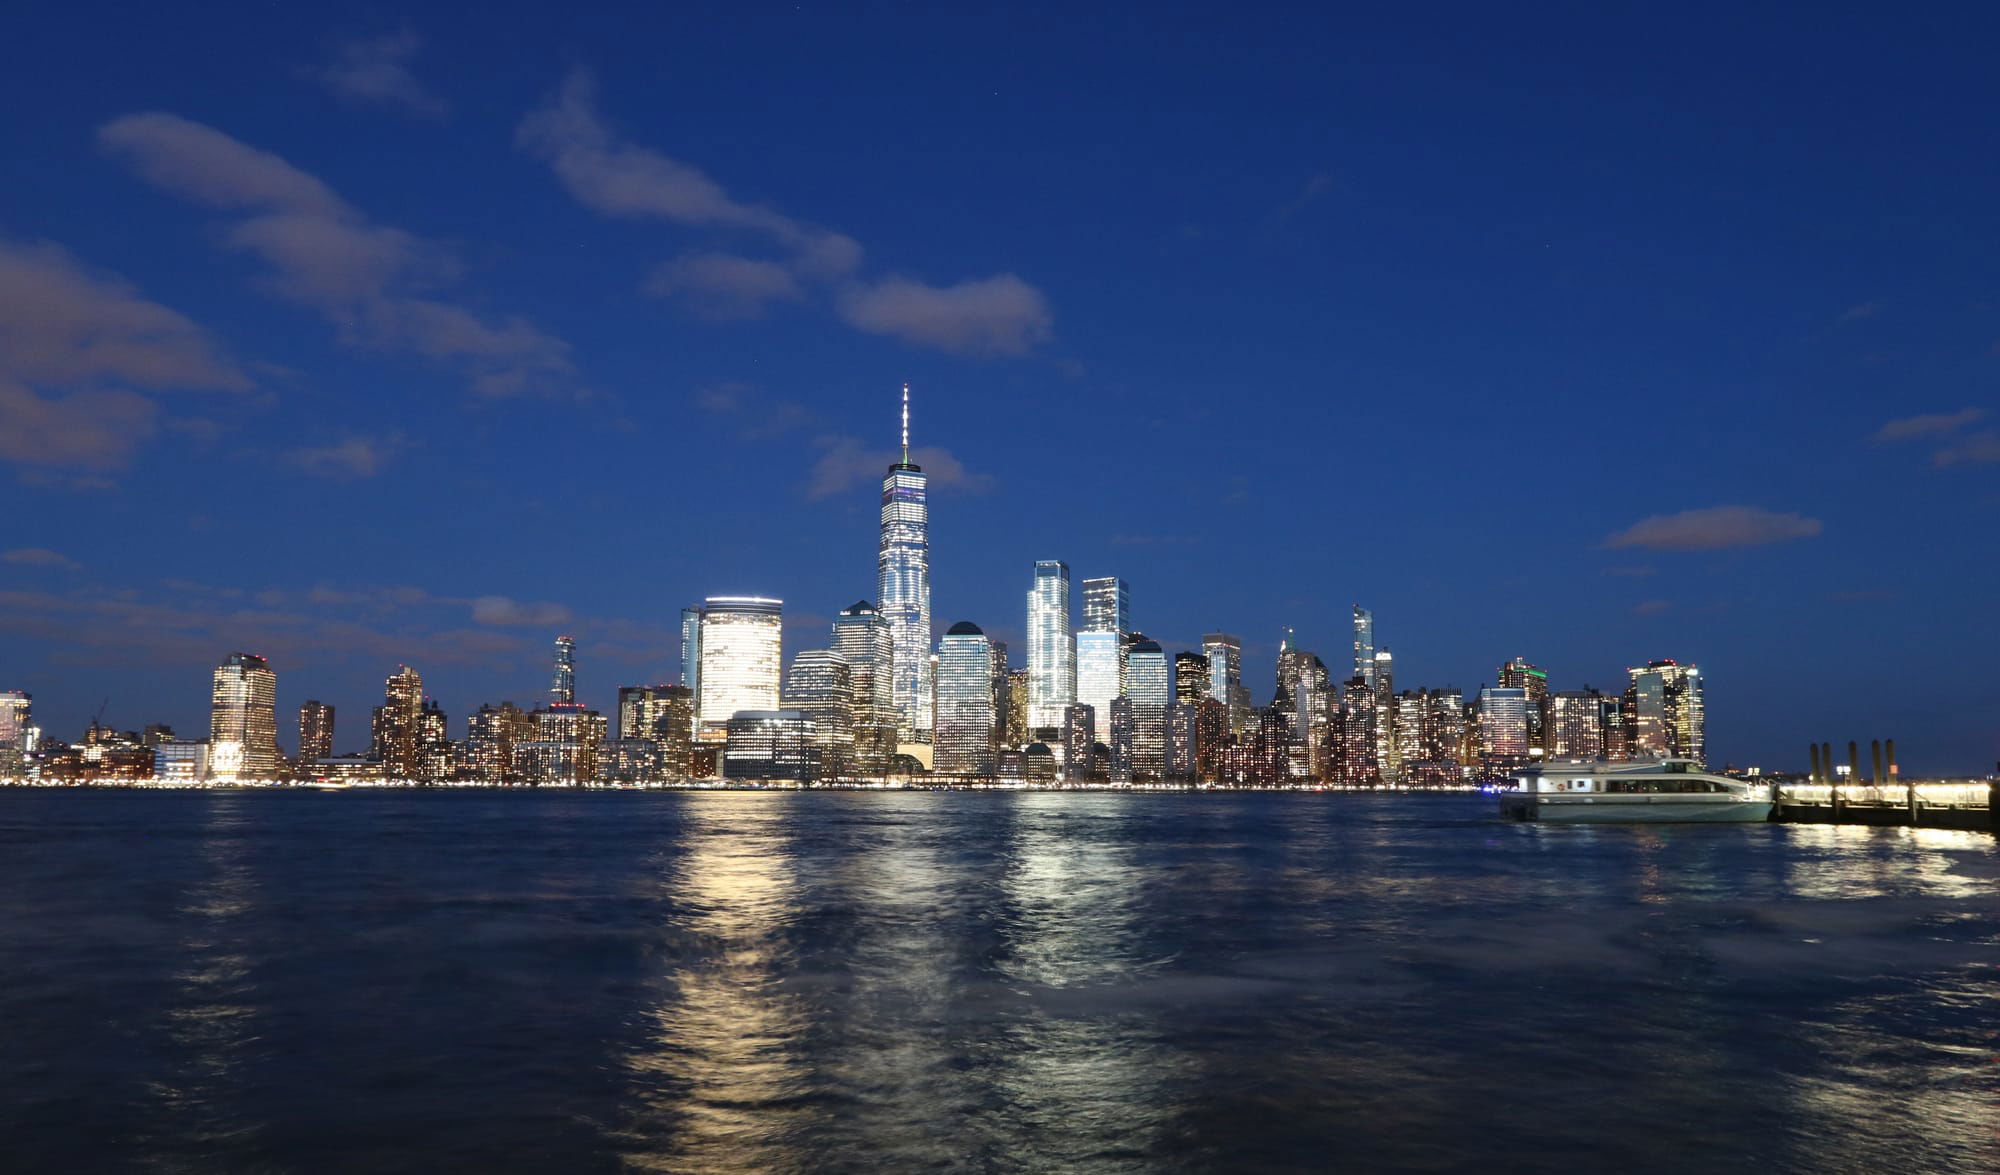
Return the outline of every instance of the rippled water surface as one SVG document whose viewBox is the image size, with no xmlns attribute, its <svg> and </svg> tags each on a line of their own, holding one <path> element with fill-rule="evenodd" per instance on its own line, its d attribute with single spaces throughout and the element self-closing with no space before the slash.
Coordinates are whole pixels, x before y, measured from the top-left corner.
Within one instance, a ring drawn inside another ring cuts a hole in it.
<svg viewBox="0 0 2000 1175">
<path fill-rule="evenodd" d="M 0 1164 L 10 1171 L 1229 1170 L 1985 1172 L 2000 1166 L 2000 854 L 1985 834 L 1807 826 L 1564 828 L 1499 823 L 1486 799 L 1252 795 L 952 794 L 193 793 L 0 791 Z"/>
</svg>

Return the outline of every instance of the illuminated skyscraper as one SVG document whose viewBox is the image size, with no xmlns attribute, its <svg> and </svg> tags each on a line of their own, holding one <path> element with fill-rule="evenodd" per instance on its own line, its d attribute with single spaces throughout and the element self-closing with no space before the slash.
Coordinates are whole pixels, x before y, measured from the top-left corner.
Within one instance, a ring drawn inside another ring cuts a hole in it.
<svg viewBox="0 0 2000 1175">
<path fill-rule="evenodd" d="M 890 467 L 882 484 L 878 570 L 879 611 L 890 627 L 893 637 L 892 695 L 898 715 L 898 737 L 905 743 L 922 744 L 931 742 L 933 723 L 933 692 L 930 679 L 931 631 L 927 494 L 927 479 L 920 467 L 909 461 L 909 393 L 905 384 L 902 405 L 902 458 Z"/>
<path fill-rule="evenodd" d="M 1565 691 L 1554 694 L 1550 701 L 1550 713 L 1548 757 L 1552 759 L 1576 759 L 1593 760 L 1605 756 L 1603 720 L 1605 699 L 1600 691 L 1587 688 L 1579 691 Z"/>
<path fill-rule="evenodd" d="M 1528 693 L 1524 688 L 1488 687 L 1481 690 L 1478 697 L 1479 727 L 1481 742 L 1481 767 L 1487 778 L 1499 778 L 1528 760 Z"/>
<path fill-rule="evenodd" d="M 28 756 L 35 750 L 35 728 L 32 722 L 32 697 L 28 692 L 17 690 L 0 691 L 0 778 L 25 776 L 27 769 Z"/>
<path fill-rule="evenodd" d="M 992 647 L 980 629 L 969 621 L 954 624 L 940 642 L 937 672 L 937 705 L 934 750 L 934 768 L 938 773 L 971 776 L 992 776 L 996 766 Z"/>
<path fill-rule="evenodd" d="M 1209 661 L 1204 655 L 1183 650 L 1174 656 L 1174 695 L 1177 702 L 1196 704 L 1210 696 Z"/>
<path fill-rule="evenodd" d="M 1163 778 L 1171 782 L 1189 784 L 1195 782 L 1199 768 L 1200 731 L 1199 726 L 1199 703 L 1177 700 L 1168 707 L 1166 721 L 1166 754 Z"/>
<path fill-rule="evenodd" d="M 333 752 L 335 709 L 332 705 L 313 700 L 309 700 L 302 704 L 299 715 L 298 761 L 302 763 L 331 756 Z"/>
<path fill-rule="evenodd" d="M 1095 712 L 1089 705 L 1078 703 L 1066 708 L 1063 730 L 1063 745 L 1064 749 L 1063 776 L 1066 782 L 1081 783 L 1091 781 L 1093 760 L 1092 749 L 1097 740 Z"/>
<path fill-rule="evenodd" d="M 1629 669 L 1630 683 L 1626 691 L 1625 706 L 1632 759 L 1683 758 L 1706 764 L 1704 680 L 1697 666 L 1679 664 L 1671 660 L 1650 661 L 1644 669 Z"/>
<path fill-rule="evenodd" d="M 700 639 L 700 622 L 701 610 L 696 606 L 681 609 L 681 651 L 680 684 L 697 693 L 698 689 Z"/>
<path fill-rule="evenodd" d="M 805 650 L 795 654 L 782 693 L 782 709 L 799 711 L 811 719 L 817 755 L 816 779 L 836 779 L 852 773 L 854 756 L 854 696 L 851 667 L 838 650 Z"/>
<path fill-rule="evenodd" d="M 275 676 L 264 657 L 234 652 L 213 672 L 209 777 L 223 781 L 270 779 L 279 775 L 282 759 L 276 743 Z"/>
<path fill-rule="evenodd" d="M 1003 752 L 1009 750 L 1024 751 L 1024 743 L 1008 742 L 1008 714 L 1011 707 L 1011 676 L 1008 663 L 1008 649 L 1004 642 L 988 638 L 992 669 L 992 686 L 994 701 L 994 736 L 996 749 Z"/>
<path fill-rule="evenodd" d="M 1250 700 L 1241 678 L 1241 643 L 1238 637 L 1224 633 L 1210 633 L 1203 636 L 1203 654 L 1208 657 L 1210 681 L 1209 696 L 1226 706 L 1232 733 L 1243 731 L 1250 717 Z"/>
<path fill-rule="evenodd" d="M 1091 705 L 1097 713 L 1108 714 L 1111 702 L 1125 691 L 1126 652 L 1122 635 L 1114 630 L 1083 630 L 1076 634 L 1076 679 L 1075 702 Z"/>
<path fill-rule="evenodd" d="M 420 748 L 421 743 L 420 720 L 423 708 L 423 690 L 421 676 L 411 667 L 401 666 L 385 681 L 385 702 L 372 712 L 371 757 L 383 764 L 387 775 L 393 779 L 422 779 Z"/>
<path fill-rule="evenodd" d="M 894 637 L 889 624 L 876 607 L 866 601 L 859 601 L 839 613 L 833 621 L 833 647 L 848 661 L 854 698 L 853 736 L 856 773 L 876 777 L 886 772 L 897 747 L 899 714 L 894 697 Z"/>
<path fill-rule="evenodd" d="M 1030 683 L 1029 719 L 1032 730 L 1060 729 L 1065 709 L 1077 700 L 1076 643 L 1070 628 L 1069 569 L 1062 561 L 1048 560 L 1035 563 L 1033 585 L 1028 595 L 1027 630 Z"/>
<path fill-rule="evenodd" d="M 729 717 L 739 711 L 773 711 L 779 707 L 782 640 L 782 601 L 765 597 L 709 597 L 702 606 L 699 628 L 699 661 L 696 705 L 699 723 L 704 732 L 725 732 Z"/>
<path fill-rule="evenodd" d="M 1133 645 L 1128 653 L 1128 696 L 1131 702 L 1132 722 L 1132 769 L 1135 779 L 1157 780 L 1163 777 L 1166 769 L 1167 711 L 1173 700 L 1172 670 L 1163 649 L 1156 641 L 1144 640 Z"/>
<path fill-rule="evenodd" d="M 1518 656 L 1503 665 L 1496 671 L 1499 686 L 1510 688 L 1520 688 L 1527 692 L 1528 703 L 1528 741 L 1530 757 L 1546 757 L 1549 745 L 1550 693 L 1546 672 Z"/>
<path fill-rule="evenodd" d="M 1003 745 L 1013 747 L 1027 745 L 1032 741 L 1028 719 L 1029 681 L 1027 669 L 1009 669 L 1008 676 L 1008 704 Z"/>
<path fill-rule="evenodd" d="M 1393 784 L 1403 782 L 1402 763 L 1397 735 L 1394 691 L 1393 659 L 1389 650 L 1383 649 L 1375 652 L 1373 675 L 1369 679 L 1377 698 L 1376 732 L 1377 736 L 1377 765 L 1382 781 Z"/>
<path fill-rule="evenodd" d="M 575 647 L 575 638 L 565 635 L 556 637 L 554 644 L 553 670 L 549 692 L 551 701 L 560 704 L 574 703 L 575 699 L 574 655 Z"/>
<path fill-rule="evenodd" d="M 1355 676 L 1363 678 L 1369 685 L 1373 686 L 1376 663 L 1372 612 L 1356 604 L 1352 606 L 1353 654 L 1353 668 Z"/>
<path fill-rule="evenodd" d="M 533 741 L 535 734 L 534 715 L 520 709 L 509 701 L 498 707 L 483 703 L 467 720 L 467 735 L 460 758 L 465 775 L 469 778 L 492 783 L 506 783 L 517 780 L 513 750 L 517 744 Z"/>
<path fill-rule="evenodd" d="M 1127 582 L 1115 577 L 1102 577 L 1082 580 L 1083 606 L 1083 631 L 1108 631 L 1124 634 L 1132 631 L 1130 616 L 1130 590 Z"/>
</svg>

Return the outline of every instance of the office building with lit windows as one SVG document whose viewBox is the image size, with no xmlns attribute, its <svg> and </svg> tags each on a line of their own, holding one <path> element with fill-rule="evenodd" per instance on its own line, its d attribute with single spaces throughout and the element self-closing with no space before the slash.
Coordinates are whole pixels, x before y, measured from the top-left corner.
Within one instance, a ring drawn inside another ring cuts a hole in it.
<svg viewBox="0 0 2000 1175">
<path fill-rule="evenodd" d="M 1481 745 L 1481 770 L 1485 779 L 1504 778 L 1509 771 L 1527 762 L 1529 757 L 1527 690 L 1517 687 L 1485 687 L 1478 694 L 1478 714 Z"/>
<path fill-rule="evenodd" d="M 1166 770 L 1167 711 L 1172 702 L 1174 689 L 1170 664 L 1161 646 L 1153 640 L 1142 640 L 1128 650 L 1128 679 L 1127 696 L 1131 701 L 1132 744 L 1131 767 L 1134 778 L 1141 781 L 1161 780 Z"/>
<path fill-rule="evenodd" d="M 371 758 L 383 764 L 387 777 L 397 779 L 422 779 L 420 722 L 423 709 L 423 687 L 421 678 L 415 668 L 400 665 L 398 671 L 387 678 L 385 686 L 384 704 L 374 709 L 371 716 Z"/>
<path fill-rule="evenodd" d="M 1376 653 L 1372 612 L 1355 603 L 1352 607 L 1352 636 L 1353 674 L 1373 686 L 1376 663 Z"/>
<path fill-rule="evenodd" d="M 928 744 L 932 739 L 934 698 L 929 673 L 932 641 L 928 530 L 927 476 L 909 457 L 909 388 L 903 387 L 901 460 L 890 466 L 882 484 L 878 564 L 878 608 L 893 633 L 892 696 L 898 715 L 898 739 L 904 744 Z"/>
<path fill-rule="evenodd" d="M 1086 578 L 1081 584 L 1083 599 L 1083 623 L 1081 631 L 1128 633 L 1133 631 L 1130 618 L 1130 590 L 1127 582 L 1115 577 Z"/>
<path fill-rule="evenodd" d="M 552 675 L 549 692 L 551 703 L 566 704 L 576 702 L 575 665 L 575 642 L 573 637 L 565 635 L 555 638 Z"/>
<path fill-rule="evenodd" d="M 729 717 L 739 711 L 773 711 L 779 707 L 782 665 L 782 600 L 743 596 L 709 597 L 701 608 L 696 706 L 700 730 L 714 736 L 725 731 Z"/>
<path fill-rule="evenodd" d="M 727 779 L 811 783 L 818 775 L 818 751 L 812 719 L 798 710 L 741 710 L 725 721 L 726 742 L 722 754 L 722 776 Z"/>
<path fill-rule="evenodd" d="M 1030 677 L 1029 721 L 1033 732 L 1060 728 L 1065 708 L 1077 701 L 1076 642 L 1070 627 L 1070 577 L 1068 565 L 1060 561 L 1046 560 L 1034 564 L 1034 580 L 1027 599 L 1028 666 Z"/>
<path fill-rule="evenodd" d="M 27 774 L 29 758 L 36 748 L 37 730 L 32 721 L 32 695 L 22 690 L 0 691 L 0 778 L 22 778 Z"/>
<path fill-rule="evenodd" d="M 897 748 L 900 713 L 894 697 L 894 637 L 890 625 L 875 606 L 864 599 L 841 611 L 832 623 L 833 649 L 848 662 L 853 699 L 852 733 L 855 771 L 864 776 L 878 776 L 886 772 Z"/>
<path fill-rule="evenodd" d="M 299 736 L 297 758 L 301 763 L 329 757 L 333 754 L 335 707 L 317 700 L 308 700 L 301 705 L 299 716 Z"/>
<path fill-rule="evenodd" d="M 996 772 L 995 722 L 992 651 L 989 641 L 977 626 L 967 621 L 952 625 L 940 642 L 937 669 L 937 704 L 934 747 L 934 770 L 941 774 L 984 777 Z"/>
<path fill-rule="evenodd" d="M 211 778 L 220 782 L 274 779 L 281 773 L 283 761 L 276 740 L 275 696 L 276 676 L 262 656 L 235 652 L 214 670 L 212 679 L 210 747 L 207 766 Z"/>
<path fill-rule="evenodd" d="M 817 764 L 816 779 L 832 779 L 848 776 L 854 771 L 854 694 L 851 668 L 840 652 L 830 649 L 803 650 L 794 655 L 782 692 L 781 709 L 803 712 L 813 724 Z"/>
<path fill-rule="evenodd" d="M 1125 693 L 1126 653 L 1123 636 L 1114 630 L 1087 630 L 1076 633 L 1076 679 L 1075 702 L 1092 706 L 1097 713 L 1108 713 L 1111 701 Z"/>
<path fill-rule="evenodd" d="M 1070 783 L 1091 782 L 1093 766 L 1093 748 L 1097 741 L 1097 728 L 1094 708 L 1086 704 L 1078 703 L 1066 708 L 1062 739 L 1063 751 L 1063 778 Z"/>
<path fill-rule="evenodd" d="M 1605 697 L 1600 691 L 1587 688 L 1579 691 L 1562 691 L 1551 695 L 1548 756 L 1552 759 L 1596 760 L 1606 755 L 1603 724 Z"/>
<path fill-rule="evenodd" d="M 1697 665 L 1683 665 L 1671 660 L 1656 660 L 1641 668 L 1630 669 L 1624 708 L 1629 729 L 1630 754 L 1633 759 L 1685 758 L 1706 765 L 1704 680 Z"/>
</svg>

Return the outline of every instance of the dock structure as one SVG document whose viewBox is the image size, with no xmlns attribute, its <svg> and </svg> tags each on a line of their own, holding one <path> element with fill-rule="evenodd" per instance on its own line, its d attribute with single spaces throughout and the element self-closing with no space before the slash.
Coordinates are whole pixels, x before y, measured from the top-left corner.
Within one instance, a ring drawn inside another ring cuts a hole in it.
<svg viewBox="0 0 2000 1175">
<path fill-rule="evenodd" d="M 1872 740 L 1870 754 L 1873 776 L 1863 780 L 1858 742 L 1849 741 L 1845 777 L 1834 765 L 1832 743 L 1810 743 L 1811 774 L 1805 783 L 1779 783 L 1771 819 L 1786 822 L 1882 825 L 2000 832 L 2000 774 L 1986 780 L 1903 780 L 1898 777 L 1895 740 Z"/>
</svg>

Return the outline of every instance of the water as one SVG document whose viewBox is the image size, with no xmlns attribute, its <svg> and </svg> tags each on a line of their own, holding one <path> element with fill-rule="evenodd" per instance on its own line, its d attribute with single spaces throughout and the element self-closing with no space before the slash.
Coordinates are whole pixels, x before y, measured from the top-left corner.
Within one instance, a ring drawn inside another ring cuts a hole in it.
<svg viewBox="0 0 2000 1175">
<path fill-rule="evenodd" d="M 1814 826 L 1572 828 L 1501 824 L 1485 799 L 1255 795 L 0 792 L 0 1154 L 10 1171 L 1231 1170 L 1970 1172 L 2000 1170 L 2000 852 L 1985 834 Z"/>
</svg>

